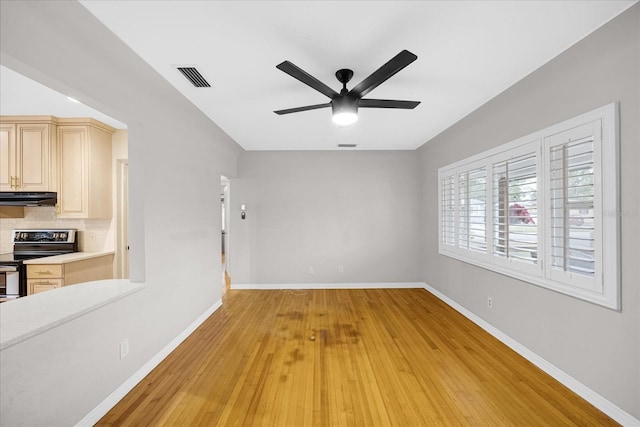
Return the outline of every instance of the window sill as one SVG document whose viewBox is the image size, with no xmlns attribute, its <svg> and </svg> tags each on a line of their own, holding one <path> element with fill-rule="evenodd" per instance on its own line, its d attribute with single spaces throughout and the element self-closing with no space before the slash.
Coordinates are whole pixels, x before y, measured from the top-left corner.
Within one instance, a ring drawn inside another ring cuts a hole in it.
<svg viewBox="0 0 640 427">
<path fill-rule="evenodd" d="M 483 261 L 482 259 L 475 258 L 453 251 L 440 249 L 439 254 L 497 273 L 545 288 L 556 292 L 576 298 L 620 312 L 620 302 L 615 295 L 606 294 L 595 292 L 554 281 L 520 271 L 515 267 L 519 264 L 514 263 L 514 268 L 505 268 L 495 264 Z"/>
<path fill-rule="evenodd" d="M 138 283 L 132 283 L 126 279 L 113 279 L 90 282 L 68 286 L 10 301 L 0 304 L 0 352 L 5 349 L 111 303 L 143 289 L 146 285 Z"/>
</svg>

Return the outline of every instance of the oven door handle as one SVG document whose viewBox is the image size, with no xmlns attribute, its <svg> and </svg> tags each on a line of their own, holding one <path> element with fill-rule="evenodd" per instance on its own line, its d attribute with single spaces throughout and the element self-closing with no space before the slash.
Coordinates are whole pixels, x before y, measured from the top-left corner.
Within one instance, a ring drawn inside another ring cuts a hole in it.
<svg viewBox="0 0 640 427">
<path fill-rule="evenodd" d="M 18 271 L 18 267 L 14 266 L 0 266 L 0 273 L 7 272 L 16 272 Z"/>
</svg>

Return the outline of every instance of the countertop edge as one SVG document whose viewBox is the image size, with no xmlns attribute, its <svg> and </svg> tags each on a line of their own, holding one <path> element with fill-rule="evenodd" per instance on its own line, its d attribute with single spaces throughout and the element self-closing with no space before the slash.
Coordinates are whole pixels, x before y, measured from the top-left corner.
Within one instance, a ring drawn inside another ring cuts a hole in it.
<svg viewBox="0 0 640 427">
<path fill-rule="evenodd" d="M 114 255 L 116 251 L 100 251 L 96 252 L 77 252 L 66 254 L 52 256 L 48 257 L 38 258 L 23 261 L 24 265 L 36 264 L 40 265 L 51 264 L 62 264 L 80 261 L 88 259 L 100 257 L 105 256 Z"/>
</svg>

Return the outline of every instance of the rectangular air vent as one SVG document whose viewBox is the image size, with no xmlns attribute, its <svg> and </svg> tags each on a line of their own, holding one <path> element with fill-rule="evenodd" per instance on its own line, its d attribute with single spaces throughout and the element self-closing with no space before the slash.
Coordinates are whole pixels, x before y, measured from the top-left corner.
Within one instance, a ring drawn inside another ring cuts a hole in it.
<svg viewBox="0 0 640 427">
<path fill-rule="evenodd" d="M 211 86 L 200 73 L 195 67 L 176 67 L 195 87 L 211 87 Z"/>
<path fill-rule="evenodd" d="M 358 145 L 356 144 L 338 144 L 338 147 L 341 148 L 354 148 Z"/>
</svg>

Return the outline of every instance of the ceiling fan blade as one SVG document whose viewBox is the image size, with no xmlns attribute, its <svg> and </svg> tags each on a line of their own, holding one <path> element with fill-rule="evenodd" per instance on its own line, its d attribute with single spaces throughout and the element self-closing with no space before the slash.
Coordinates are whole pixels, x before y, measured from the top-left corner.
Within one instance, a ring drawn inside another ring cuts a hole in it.
<svg viewBox="0 0 640 427">
<path fill-rule="evenodd" d="M 357 105 L 361 108 L 391 108 L 408 109 L 412 109 L 419 105 L 421 101 L 406 101 L 396 100 L 374 99 L 360 99 Z"/>
<path fill-rule="evenodd" d="M 330 103 L 319 104 L 300 107 L 275 111 L 273 112 L 279 115 L 305 111 L 323 108 L 330 107 L 332 103 L 328 102 Z"/>
<path fill-rule="evenodd" d="M 416 55 L 406 50 L 403 50 L 397 55 L 350 90 L 349 95 L 358 98 L 364 97 L 365 95 L 404 68 L 417 59 Z"/>
<path fill-rule="evenodd" d="M 298 67 L 289 61 L 284 61 L 275 67 L 286 73 L 328 97 L 332 99 L 340 95 L 335 91 L 317 79 Z"/>
</svg>

